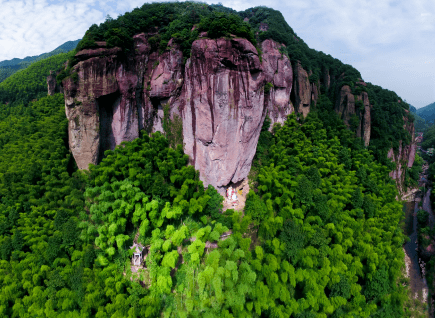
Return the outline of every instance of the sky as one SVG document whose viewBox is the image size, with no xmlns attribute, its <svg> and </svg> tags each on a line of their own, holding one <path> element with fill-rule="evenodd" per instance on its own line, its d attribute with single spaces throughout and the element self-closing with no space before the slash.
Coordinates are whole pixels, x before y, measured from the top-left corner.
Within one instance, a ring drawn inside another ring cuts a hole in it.
<svg viewBox="0 0 435 318">
<path fill-rule="evenodd" d="M 214 1 L 204 0 L 210 4 L 219 2 L 238 11 L 257 6 L 264 5 L 281 11 L 286 21 L 301 38 L 312 48 L 330 55 L 359 70 L 364 80 L 396 92 L 402 98 L 415 107 L 419 108 L 435 102 L 435 0 L 289 0 L 285 1 L 269 0 L 226 0 Z M 143 4 L 145 0 L 128 0 L 118 1 L 96 0 L 0 0 L 0 61 L 37 55 L 51 51 L 65 42 L 82 38 L 87 29 L 93 24 L 103 23 L 107 15 L 114 18 Z"/>
</svg>

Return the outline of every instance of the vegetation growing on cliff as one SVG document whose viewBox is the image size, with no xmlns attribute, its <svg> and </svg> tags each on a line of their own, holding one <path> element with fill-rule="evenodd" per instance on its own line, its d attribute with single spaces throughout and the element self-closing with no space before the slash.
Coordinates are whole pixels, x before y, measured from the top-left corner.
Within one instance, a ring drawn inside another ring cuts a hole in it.
<svg viewBox="0 0 435 318">
<path fill-rule="evenodd" d="M 208 5 L 204 3 L 192 2 L 147 4 L 115 19 L 108 18 L 103 24 L 91 26 L 77 47 L 75 51 L 96 46 L 95 41 L 106 41 L 108 46 L 121 46 L 125 52 L 132 50 L 133 40 L 133 35 L 143 32 L 154 34 L 149 39 L 150 44 L 161 51 L 165 50 L 171 38 L 179 44 L 185 59 L 189 57 L 193 41 L 198 37 L 200 32 L 206 31 L 211 38 L 234 35 L 246 38 L 256 46 L 258 41 L 272 39 L 283 45 L 280 50 L 289 57 L 294 69 L 299 61 L 303 67 L 310 75 L 310 82 L 318 86 L 319 91 L 327 97 L 334 106 L 339 92 L 343 85 L 349 85 L 354 94 L 358 94 L 364 91 L 368 92 L 371 105 L 372 129 L 371 143 L 370 148 L 374 154 L 376 159 L 384 164 L 390 164 L 386 156 L 390 148 L 398 149 L 400 139 L 405 145 L 410 143 L 410 135 L 402 126 L 403 117 L 407 117 L 409 122 L 413 122 L 413 116 L 408 111 L 410 106 L 398 97 L 396 93 L 368 83 L 367 86 L 355 85 L 361 78 L 359 71 L 324 53 L 311 49 L 307 45 L 293 30 L 285 21 L 280 12 L 266 7 L 257 7 L 238 12 L 220 5 Z M 66 70 L 59 78 L 67 76 L 70 70 Z M 74 64 L 72 59 L 70 66 Z"/>
<path fill-rule="evenodd" d="M 150 33 L 149 43 L 154 47 L 164 51 L 171 38 L 179 44 L 185 58 L 189 57 L 192 43 L 198 36 L 201 31 L 208 32 L 208 36 L 212 38 L 234 35 L 246 38 L 256 46 L 256 40 L 249 24 L 245 23 L 236 12 L 232 13 L 224 12 L 217 6 L 210 6 L 204 3 L 196 2 L 175 2 L 167 4 L 160 3 L 144 4 L 142 7 L 120 16 L 116 19 L 109 18 L 103 23 L 98 26 L 93 24 L 75 50 L 97 47 L 95 41 L 106 41 L 108 47 L 117 46 L 123 48 L 126 53 L 133 49 L 133 36 L 142 32 Z"/>
<path fill-rule="evenodd" d="M 86 172 L 78 172 L 67 147 L 67 125 L 62 94 L 43 96 L 46 89 L 42 84 L 49 71 L 63 64 L 69 56 L 61 55 L 47 60 L 47 67 L 35 64 L 27 70 L 28 78 L 36 79 L 28 84 L 18 73 L 0 85 L 0 196 L 0 312 L 2 316 L 33 317 L 37 316 L 190 317 L 340 317 L 348 316 L 401 317 L 405 291 L 397 281 L 403 261 L 400 205 L 395 199 L 397 192 L 388 174 L 389 167 L 376 160 L 333 111 L 336 91 L 341 83 L 352 80 L 359 74 L 349 69 L 348 75 L 321 94 L 315 109 L 305 120 L 292 114 L 283 126 L 277 125 L 269 132 L 270 121 L 265 120 L 254 161 L 254 189 L 249 193 L 244 212 L 222 211 L 222 196 L 210 185 L 206 190 L 177 140 L 179 132 L 165 111 L 166 138 L 160 134 L 146 135 L 106 152 L 103 161 Z M 161 30 L 154 40 L 157 47 L 166 47 L 164 35 L 179 30 L 182 43 L 192 40 L 190 22 L 201 23 L 202 14 L 222 26 L 223 35 L 234 30 L 221 23 L 234 18 L 247 38 L 251 32 L 238 17 L 223 15 L 224 7 L 194 3 L 148 4 L 116 20 L 108 19 L 101 27 L 91 26 L 80 47 L 92 47 L 92 41 L 106 39 L 110 45 L 129 45 L 129 37 L 142 28 L 153 26 Z M 383 91 L 374 89 L 381 115 L 403 116 L 402 106 L 382 98 Z M 133 241 L 146 246 L 146 269 L 135 270 L 131 263 Z M 380 146 L 391 147 L 393 131 L 388 131 Z M 249 21 L 256 29 L 255 16 L 271 11 L 259 8 Z M 333 65 L 308 59 L 313 67 Z M 185 15 L 186 21 L 174 17 L 178 14 Z M 301 60 L 306 52 L 301 49 Z"/>
<path fill-rule="evenodd" d="M 91 167 L 89 173 L 77 172 L 70 159 L 66 145 L 66 125 L 61 94 L 26 103 L 29 113 L 11 115 L 2 121 L 4 127 L 15 127 L 8 134 L 2 132 L 2 205 L 0 250 L 2 277 L 0 307 L 4 316 L 60 316 L 69 312 L 89 316 L 111 315 L 139 317 L 175 316 L 295 316 L 325 314 L 339 317 L 345 314 L 365 316 L 385 312 L 397 317 L 401 315 L 402 292 L 395 280 L 401 265 L 403 237 L 399 229 L 401 207 L 395 200 L 396 190 L 389 180 L 387 168 L 375 163 L 372 156 L 363 147 L 342 146 L 337 134 L 327 130 L 314 113 L 300 126 L 293 114 L 283 127 L 275 127 L 273 136 L 264 126 L 262 139 L 268 150 L 258 163 L 257 191 L 249 194 L 244 215 L 229 209 L 221 215 L 222 197 L 211 187 L 205 190 L 194 168 L 189 166 L 180 146 L 173 149 L 162 135 L 144 136 L 110 151 L 100 165 Z M 133 273 L 130 263 L 133 239 L 148 247 L 147 269 Z M 229 230 L 233 233 L 224 240 L 219 237 Z M 347 144 L 352 145 L 352 135 Z"/>
<path fill-rule="evenodd" d="M 431 252 L 427 253 L 428 247 L 432 244 L 434 247 L 435 237 L 435 226 L 433 226 L 433 222 L 429 222 L 429 217 L 427 212 L 420 210 L 417 215 L 418 225 L 417 223 L 418 239 L 420 256 L 426 264 L 426 278 L 428 283 L 429 291 L 433 300 L 435 293 L 434 285 L 435 281 L 435 256 L 433 252 L 433 247 Z M 424 132 L 424 139 L 421 145 L 426 152 L 430 148 L 435 148 L 435 126 L 433 125 L 427 128 Z M 429 166 L 427 173 L 429 183 L 433 185 L 435 181 L 435 156 L 423 152 L 421 155 L 424 160 L 426 160 Z M 435 211 L 435 191 L 432 189 L 430 197 L 432 211 Z"/>
<path fill-rule="evenodd" d="M 169 103 L 163 105 L 164 116 L 162 120 L 162 126 L 163 130 L 171 148 L 175 149 L 179 145 L 184 146 L 183 139 L 183 123 L 181 118 L 178 114 L 174 114 L 171 119 Z"/>
<path fill-rule="evenodd" d="M 208 32 L 208 36 L 214 38 L 224 36 L 234 35 L 246 38 L 255 45 L 260 41 L 267 39 L 272 39 L 285 45 L 280 48 L 282 54 L 288 55 L 294 68 L 299 61 L 303 68 L 310 73 L 310 82 L 318 86 L 319 91 L 327 97 L 334 105 L 342 85 L 350 85 L 353 94 L 358 94 L 364 91 L 368 92 L 371 105 L 372 129 L 371 143 L 370 148 L 374 154 L 376 159 L 384 164 L 390 164 L 386 156 L 390 148 L 397 150 L 399 145 L 399 139 L 405 144 L 410 143 L 410 135 L 402 126 L 402 118 L 407 117 L 409 122 L 413 122 L 413 117 L 408 111 L 410 106 L 401 100 L 395 93 L 372 84 L 368 83 L 366 87 L 356 84 L 361 78 L 361 74 L 353 67 L 345 64 L 329 55 L 309 48 L 305 42 L 301 39 L 285 21 L 280 12 L 266 7 L 257 7 L 238 12 L 220 5 L 208 5 L 204 3 L 192 2 L 157 3 L 147 4 L 115 19 L 108 17 L 105 22 L 99 25 L 92 25 L 86 33 L 82 41 L 77 45 L 76 52 L 82 49 L 96 47 L 96 41 L 106 41 L 108 47 L 119 46 L 127 53 L 133 49 L 133 36 L 144 31 L 152 35 L 148 40 L 154 49 L 162 51 L 167 49 L 167 45 L 171 38 L 180 45 L 185 60 L 190 56 L 191 46 L 202 30 Z M 59 82 L 70 74 L 71 67 L 77 62 L 72 58 L 67 69 L 58 76 Z"/>
</svg>

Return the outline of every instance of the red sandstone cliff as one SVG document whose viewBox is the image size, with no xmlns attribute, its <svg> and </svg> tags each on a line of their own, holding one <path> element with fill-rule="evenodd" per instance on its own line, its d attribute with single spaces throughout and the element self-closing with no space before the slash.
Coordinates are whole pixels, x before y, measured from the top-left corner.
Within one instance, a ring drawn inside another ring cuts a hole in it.
<svg viewBox="0 0 435 318">
<path fill-rule="evenodd" d="M 211 184 L 219 188 L 244 179 L 249 172 L 264 118 L 268 112 L 273 122 L 283 122 L 292 109 L 290 95 L 293 83 L 293 73 L 289 59 L 279 52 L 280 45 L 270 40 L 262 42 L 263 59 L 261 63 L 255 47 L 245 39 L 210 39 L 203 36 L 193 43 L 191 56 L 184 65 L 182 52 L 171 41 L 167 50 L 160 56 L 148 43 L 148 33 L 134 36 L 135 52 L 126 56 L 119 48 L 106 49 L 104 41 L 99 43 L 100 48 L 80 51 L 75 55 L 79 61 L 71 70 L 78 73 L 78 79 L 75 83 L 71 77 L 64 80 L 66 114 L 69 121 L 69 144 L 79 169 L 86 169 L 90 163 L 97 164 L 107 149 L 112 149 L 123 141 L 137 138 L 141 129 L 149 131 L 162 131 L 163 106 L 168 105 L 172 117 L 176 115 L 182 117 L 184 148 L 205 184 Z M 271 88 L 265 91 L 265 83 L 271 83 Z"/>
<path fill-rule="evenodd" d="M 284 123 L 287 115 L 295 111 L 306 117 L 312 105 L 317 104 L 320 82 L 310 83 L 309 74 L 297 61 L 293 69 L 289 59 L 279 51 L 281 45 L 271 40 L 261 42 L 262 63 L 255 47 L 245 39 L 209 39 L 205 32 L 193 44 L 190 58 L 186 62 L 178 45 L 170 41 L 167 50 L 161 54 L 148 43 L 148 37 L 155 35 L 142 33 L 134 36 L 134 52 L 126 54 L 119 48 L 107 48 L 105 42 L 98 42 L 98 48 L 79 51 L 76 55 L 78 62 L 71 71 L 78 73 L 78 81 L 71 77 L 63 81 L 66 114 L 69 121 L 69 145 L 79 169 L 87 169 L 90 163 L 96 164 L 103 158 L 105 150 L 112 149 L 123 141 L 133 140 L 139 136 L 139 131 L 143 129 L 149 132 L 163 131 L 164 106 L 169 106 L 170 117 L 179 116 L 183 123 L 182 130 L 184 149 L 206 185 L 211 184 L 219 189 L 246 178 L 249 172 L 263 122 L 267 113 L 273 123 Z M 347 125 L 356 130 L 357 136 L 363 138 L 365 146 L 369 146 L 371 125 L 371 108 L 366 91 L 354 96 L 348 84 L 339 88 L 335 109 Z M 402 178 L 401 164 L 412 166 L 416 146 L 412 144 L 399 149 L 397 156 L 391 150 L 389 155 L 397 164 L 397 169 L 390 174 L 398 181 Z M 325 71 L 322 77 L 322 83 L 328 90 L 335 80 Z M 56 90 L 54 75 L 52 73 L 47 80 L 50 93 Z M 406 122 L 405 126 L 413 135 L 413 125 Z M 364 81 L 355 84 L 365 86 Z"/>
<path fill-rule="evenodd" d="M 356 136 L 362 138 L 366 147 L 369 145 L 371 128 L 371 108 L 367 92 L 364 91 L 357 95 L 352 94 L 351 88 L 347 85 L 341 87 L 338 97 L 336 101 L 335 110 L 343 120 L 346 125 L 350 127 L 353 116 L 358 120 L 357 127 L 351 127 L 352 128 L 356 129 Z M 362 81 L 356 84 L 359 85 L 366 85 Z"/>
<path fill-rule="evenodd" d="M 411 137 L 411 144 L 403 146 L 402 144 L 402 140 L 400 140 L 399 147 L 398 151 L 396 153 L 393 149 L 389 149 L 388 156 L 396 165 L 396 169 L 390 172 L 389 176 L 395 180 L 400 193 L 404 193 L 406 190 L 404 187 L 405 175 L 403 166 L 405 166 L 409 168 L 413 166 L 414 161 L 417 147 L 415 141 L 415 134 L 414 123 L 408 121 L 408 117 L 403 117 L 404 124 L 404 128 L 410 133 Z"/>
</svg>

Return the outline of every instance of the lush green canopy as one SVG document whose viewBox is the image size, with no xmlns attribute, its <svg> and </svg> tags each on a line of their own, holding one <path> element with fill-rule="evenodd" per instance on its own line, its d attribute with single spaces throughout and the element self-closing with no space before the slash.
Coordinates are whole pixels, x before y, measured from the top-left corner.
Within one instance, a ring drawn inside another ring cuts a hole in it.
<svg viewBox="0 0 435 318">
<path fill-rule="evenodd" d="M 400 226 L 402 211 L 394 184 L 388 176 L 389 168 L 382 160 L 383 151 L 372 155 L 333 112 L 334 96 L 342 83 L 354 81 L 359 72 L 335 59 L 309 49 L 286 24 L 280 27 L 273 22 L 281 16 L 276 11 L 260 7 L 238 13 L 218 5 L 185 2 L 166 4 L 147 4 L 132 12 L 89 29 L 78 48 L 91 47 L 96 40 L 107 40 L 109 45 L 120 45 L 128 51 L 132 34 L 155 28 L 155 49 L 165 49 L 170 37 L 176 38 L 187 53 L 199 30 L 208 30 L 210 36 L 225 36 L 230 33 L 245 37 L 254 43 L 269 36 L 287 44 L 287 54 L 303 60 L 316 75 L 325 68 L 347 74 L 329 90 L 324 89 L 317 105 L 305 120 L 292 114 L 283 126 L 276 125 L 269 133 L 270 121 L 265 121 L 250 176 L 252 184 L 244 211 L 223 210 L 222 197 L 211 185 L 206 189 L 182 148 L 159 133 L 146 135 L 106 152 L 106 158 L 88 171 L 78 171 L 68 149 L 67 132 L 63 95 L 45 96 L 45 79 L 50 69 L 60 68 L 71 55 L 57 55 L 16 74 L 0 84 L 0 313 L 5 317 L 309 317 L 401 317 L 403 313 L 404 290 L 398 280 L 403 262 L 402 246 L 404 239 Z M 398 105 L 396 97 L 369 85 L 367 89 L 375 105 L 375 116 L 392 116 L 399 121 L 407 106 Z M 388 123 L 379 122 L 377 139 L 382 139 L 382 147 L 393 147 L 396 140 L 391 135 L 402 136 L 400 132 L 389 130 Z M 134 241 L 146 247 L 146 268 L 138 269 L 131 265 Z M 269 23 L 269 33 L 252 36 L 261 21 Z M 248 18 L 250 26 L 241 18 Z"/>
</svg>

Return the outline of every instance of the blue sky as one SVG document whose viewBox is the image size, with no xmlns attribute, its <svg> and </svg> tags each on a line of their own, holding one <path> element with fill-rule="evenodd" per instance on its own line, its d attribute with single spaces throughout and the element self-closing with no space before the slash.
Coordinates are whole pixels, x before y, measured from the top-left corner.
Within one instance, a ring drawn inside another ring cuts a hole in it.
<svg viewBox="0 0 435 318">
<path fill-rule="evenodd" d="M 219 0 L 224 5 L 240 11 L 254 6 L 266 5 L 282 12 L 287 22 L 300 37 L 312 48 L 332 55 L 345 63 L 352 65 L 360 71 L 364 80 L 394 91 L 409 103 L 417 107 L 422 107 L 435 101 L 435 0 L 402 0 L 398 1 L 380 0 L 298 0 L 289 1 L 263 0 Z M 109 1 L 105 0 L 74 0 L 70 1 L 36 0 L 0 0 L 0 61 L 10 59 L 36 55 L 50 51 L 66 41 L 80 39 L 91 24 L 103 22 L 108 14 L 115 18 L 120 14 L 140 6 L 145 2 L 141 0 Z M 219 1 L 203 1 L 211 4 Z"/>
</svg>

